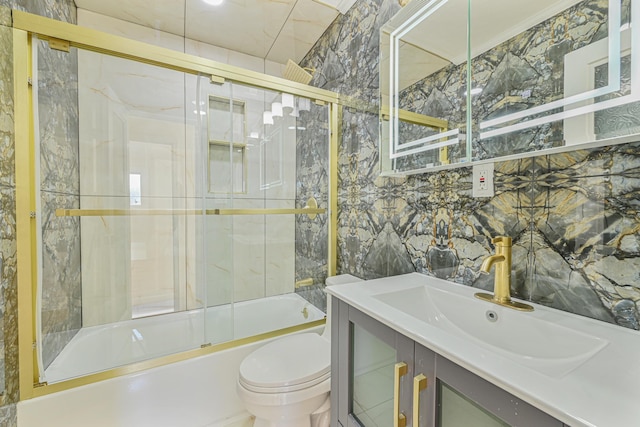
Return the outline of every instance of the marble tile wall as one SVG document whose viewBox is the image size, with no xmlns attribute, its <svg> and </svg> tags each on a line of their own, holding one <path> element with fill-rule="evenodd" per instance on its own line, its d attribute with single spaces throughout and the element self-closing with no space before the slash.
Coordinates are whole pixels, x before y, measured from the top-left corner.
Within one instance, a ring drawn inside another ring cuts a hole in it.
<svg viewBox="0 0 640 427">
<path fill-rule="evenodd" d="M 0 199 L 2 216 L 0 214 L 0 250 L 3 259 L 0 282 L 0 375 L 2 388 L 6 396 L 6 405 L 0 408 L 0 425 L 10 427 L 17 425 L 15 404 L 19 399 L 18 356 L 16 250 L 15 217 L 15 182 L 13 104 L 12 47 L 10 8 L 15 8 L 68 22 L 75 22 L 75 6 L 72 0 L 0 0 L 0 54 L 3 59 L 0 64 Z M 60 67 L 60 72 L 65 72 L 64 67 Z M 69 96 L 61 101 L 69 101 Z"/>
<path fill-rule="evenodd" d="M 552 307 L 639 330 L 640 287 L 637 282 L 640 247 L 638 206 L 640 143 L 634 143 L 496 163 L 495 197 L 478 199 L 472 197 L 471 168 L 464 168 L 400 178 L 379 177 L 378 115 L 367 111 L 344 110 L 339 158 L 338 273 L 349 273 L 368 279 L 417 271 L 478 288 L 491 288 L 493 277 L 478 274 L 482 259 L 494 251 L 489 239 L 497 235 L 508 235 L 514 239 L 515 295 Z M 358 98 L 375 111 L 377 100 L 378 29 L 399 7 L 396 3 L 380 0 L 359 0 L 347 14 L 338 18 L 300 64 L 320 69 L 311 84 Z M 600 2 L 593 1 L 593 10 L 601 10 Z"/>
<path fill-rule="evenodd" d="M 305 206 L 309 197 L 315 197 L 319 207 L 328 208 L 329 172 L 329 154 L 330 134 L 328 126 L 329 120 L 329 106 L 321 106 L 311 103 L 309 111 L 300 111 L 297 125 L 296 146 L 296 207 L 300 208 Z M 323 214 L 311 219 L 305 215 L 297 215 L 295 226 L 295 281 L 313 278 L 314 285 L 299 288 L 295 291 L 326 313 L 326 300 L 322 290 L 327 274 L 328 228 L 328 215 Z"/>
<path fill-rule="evenodd" d="M 17 322 L 16 233 L 15 199 L 14 138 L 13 90 L 12 60 L 3 60 L 0 66 L 0 153 L 1 157 L 0 169 L 0 257 L 2 264 L 0 268 L 0 389 L 5 395 L 8 406 L 0 408 L 0 425 L 13 425 L 15 418 L 15 403 L 18 397 L 18 383 Z M 2 5 L 0 9 L 0 55 L 4 58 L 12 58 L 12 43 L 10 11 Z"/>
<path fill-rule="evenodd" d="M 57 218 L 54 211 L 61 207 L 80 207 L 78 93 L 78 53 L 75 48 L 68 53 L 50 49 L 46 42 L 38 42 L 38 101 L 40 149 L 40 188 L 42 205 L 42 254 L 43 258 L 42 291 L 42 338 L 43 365 L 47 367 L 82 326 L 82 297 L 80 243 L 80 221 L 76 218 Z"/>
</svg>

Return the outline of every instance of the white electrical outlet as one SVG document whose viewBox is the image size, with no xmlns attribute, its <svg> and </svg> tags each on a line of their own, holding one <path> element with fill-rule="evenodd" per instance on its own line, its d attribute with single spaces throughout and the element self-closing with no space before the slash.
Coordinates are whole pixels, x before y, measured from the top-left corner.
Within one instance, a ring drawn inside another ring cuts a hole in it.
<svg viewBox="0 0 640 427">
<path fill-rule="evenodd" d="M 484 163 L 486 164 L 474 165 L 473 168 L 473 197 L 494 197 L 494 185 L 493 181 L 494 175 L 494 163 Z"/>
</svg>

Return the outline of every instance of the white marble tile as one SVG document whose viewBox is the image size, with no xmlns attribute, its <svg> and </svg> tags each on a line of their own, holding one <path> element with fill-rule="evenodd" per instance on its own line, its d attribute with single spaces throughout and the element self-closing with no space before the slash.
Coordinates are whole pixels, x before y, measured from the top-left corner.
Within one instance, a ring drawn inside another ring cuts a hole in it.
<svg viewBox="0 0 640 427">
<path fill-rule="evenodd" d="M 262 58 L 267 54 L 295 4 L 294 0 L 273 1 L 267 0 L 248 0 L 243 3 L 228 1 L 217 7 L 213 7 L 203 2 L 193 1 L 188 1 L 186 14 L 189 25 L 186 30 L 186 37 L 191 39 L 198 40 L 214 45 L 245 53 Z"/>
<path fill-rule="evenodd" d="M 209 215 L 203 218 L 198 217 L 192 218 L 194 237 L 198 243 L 191 250 L 190 258 L 195 260 L 191 265 L 192 287 L 198 292 L 202 287 L 206 288 L 206 306 L 214 306 L 233 302 L 234 261 L 233 216 L 227 216 Z M 218 199 L 209 199 L 207 203 L 207 209 L 232 208 L 230 201 Z M 200 302 L 204 304 L 204 296 L 200 296 Z M 200 232 L 204 226 L 204 233 Z"/>
<path fill-rule="evenodd" d="M 168 168 L 177 180 L 167 183 L 163 195 L 181 196 L 180 192 L 184 187 L 185 128 L 184 115 L 184 81 L 182 73 L 86 51 L 79 51 L 80 170 L 82 194 L 123 195 L 129 195 L 129 173 L 141 173 L 140 169 L 155 170 L 154 174 L 160 178 Z M 136 150 L 129 141 L 135 141 L 158 152 L 169 153 L 160 157 L 144 155 L 145 161 L 135 162 Z"/>
<path fill-rule="evenodd" d="M 270 185 L 265 191 L 265 196 L 270 199 L 279 199 L 288 200 L 295 199 L 296 193 L 296 120 L 285 111 L 283 117 L 276 125 L 279 129 L 274 133 L 269 141 L 262 146 L 264 176 L 265 176 L 264 182 Z"/>
<path fill-rule="evenodd" d="M 286 66 L 285 64 L 269 60 L 265 60 L 264 73 L 268 75 L 279 77 L 284 77 L 284 71 Z"/>
<path fill-rule="evenodd" d="M 78 8 L 90 10 L 126 21 L 137 23 L 153 29 L 159 30 L 178 35 L 184 35 L 185 17 L 185 0 L 137 0 L 134 2 L 126 2 L 126 7 L 122 2 L 114 1 L 92 0 L 76 0 L 75 2 Z"/>
<path fill-rule="evenodd" d="M 79 25 L 106 32 L 116 35 L 205 58 L 265 74 L 265 61 L 262 57 L 256 56 L 207 43 L 197 40 L 187 38 L 174 34 L 90 11 L 83 9 L 78 9 L 78 16 Z M 284 66 L 271 61 L 270 69 L 275 76 L 281 77 Z"/>
<path fill-rule="evenodd" d="M 265 217 L 261 215 L 241 215 L 233 217 L 233 229 L 234 301 L 241 301 L 264 297 L 265 293 Z M 263 208 L 265 203 L 261 200 L 241 199 L 234 201 L 234 209 L 256 209 Z"/>
<path fill-rule="evenodd" d="M 297 63 L 302 60 L 307 53 L 327 28 L 327 23 L 331 22 L 338 16 L 338 12 L 313 0 L 298 0 L 289 18 L 281 30 L 277 39 L 268 53 L 266 59 L 282 63 L 286 63 L 288 58 Z"/>
<path fill-rule="evenodd" d="M 186 287 L 184 275 L 187 265 L 184 249 L 184 217 L 161 216 L 119 216 L 85 217 L 81 218 L 83 327 L 131 318 L 133 304 L 168 304 L 177 309 L 184 309 L 183 304 L 174 297 L 175 290 Z M 126 197 L 101 197 L 81 196 L 81 209 L 130 209 L 130 199 Z M 163 197 L 146 197 L 140 209 L 181 209 L 180 201 Z"/>
<path fill-rule="evenodd" d="M 271 215 L 266 217 L 266 295 L 268 296 L 294 292 L 295 274 L 295 215 Z M 295 202 L 292 200 L 287 201 L 279 200 L 271 200 L 267 202 L 267 208 L 286 209 L 290 209 L 295 207 Z"/>
<path fill-rule="evenodd" d="M 261 57 L 254 56 L 209 44 L 191 39 L 185 40 L 185 52 L 194 55 L 227 64 L 262 73 L 264 72 L 264 61 Z"/>
<path fill-rule="evenodd" d="M 78 25 L 109 33 L 115 35 L 150 44 L 163 47 L 182 52 L 184 48 L 184 37 L 164 31 L 157 28 L 142 25 L 125 20 L 115 18 L 111 16 L 94 12 L 89 10 L 79 8 L 77 12 L 78 16 Z M 107 5 L 110 2 L 100 2 Z"/>
<path fill-rule="evenodd" d="M 90 326 L 129 319 L 131 314 L 131 254 L 129 234 L 131 229 L 129 220 L 127 216 L 113 217 L 81 217 L 81 245 L 82 301 L 82 326 Z M 79 206 L 84 209 L 127 209 L 129 205 L 129 198 L 83 197 Z"/>
</svg>

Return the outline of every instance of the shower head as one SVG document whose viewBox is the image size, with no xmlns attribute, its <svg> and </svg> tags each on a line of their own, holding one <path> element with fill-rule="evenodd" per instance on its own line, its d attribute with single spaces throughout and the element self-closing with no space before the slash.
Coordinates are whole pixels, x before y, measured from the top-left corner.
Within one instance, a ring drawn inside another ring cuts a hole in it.
<svg viewBox="0 0 640 427">
<path fill-rule="evenodd" d="M 286 79 L 290 80 L 304 84 L 309 84 L 313 76 L 315 69 L 303 68 L 298 65 L 290 59 L 288 59 L 284 72 L 283 77 Z"/>
</svg>

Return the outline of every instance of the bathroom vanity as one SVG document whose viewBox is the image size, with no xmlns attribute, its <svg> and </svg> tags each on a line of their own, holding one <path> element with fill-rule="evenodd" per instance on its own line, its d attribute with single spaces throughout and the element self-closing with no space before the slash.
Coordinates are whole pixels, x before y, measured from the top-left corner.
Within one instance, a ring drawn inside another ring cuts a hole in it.
<svg viewBox="0 0 640 427">
<path fill-rule="evenodd" d="M 640 424 L 639 391 L 640 367 L 636 360 L 640 352 L 640 333 L 617 326 L 533 304 L 534 312 L 521 312 L 475 298 L 476 289 L 416 273 L 327 288 L 332 297 L 332 426 L 350 427 L 357 426 L 484 426 L 631 426 Z"/>
</svg>

